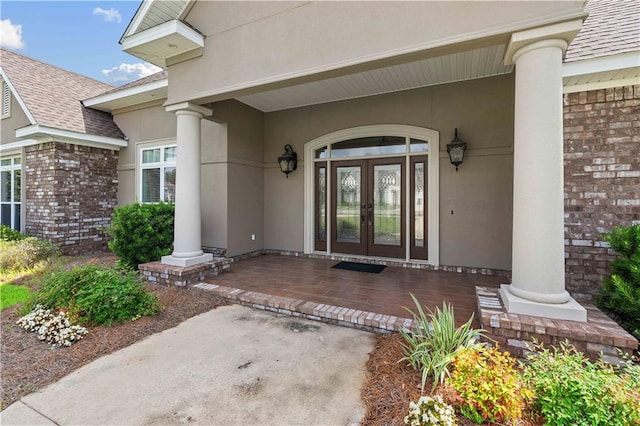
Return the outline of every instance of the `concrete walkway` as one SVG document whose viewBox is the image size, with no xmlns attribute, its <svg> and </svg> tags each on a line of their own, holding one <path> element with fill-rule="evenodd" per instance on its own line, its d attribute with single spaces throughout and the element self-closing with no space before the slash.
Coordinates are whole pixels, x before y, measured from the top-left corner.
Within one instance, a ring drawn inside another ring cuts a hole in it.
<svg viewBox="0 0 640 426">
<path fill-rule="evenodd" d="M 269 313 L 235 305 L 219 308 L 190 319 L 176 327 L 157 334 L 122 350 L 94 361 L 48 387 L 24 397 L 0 413 L 0 424 L 5 425 L 69 425 L 73 424 L 150 425 L 180 424 L 203 425 L 283 425 L 294 424 L 317 425 L 344 425 L 357 424 L 365 413 L 359 396 L 365 373 L 364 365 L 373 346 L 374 336 L 366 332 Z"/>
</svg>

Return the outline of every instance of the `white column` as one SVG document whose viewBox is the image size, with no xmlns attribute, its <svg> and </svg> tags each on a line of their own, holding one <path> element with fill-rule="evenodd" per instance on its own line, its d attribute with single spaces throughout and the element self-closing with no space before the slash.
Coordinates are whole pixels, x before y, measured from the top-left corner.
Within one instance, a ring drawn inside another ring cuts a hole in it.
<svg viewBox="0 0 640 426">
<path fill-rule="evenodd" d="M 562 55 L 568 44 L 566 39 L 555 35 L 549 38 L 536 37 L 528 43 L 524 42 L 513 51 L 510 58 L 516 66 L 515 99 L 513 232 L 512 257 L 512 285 L 502 285 L 501 291 L 502 299 L 509 312 L 586 322 L 586 310 L 571 298 L 565 288 L 564 247 L 563 132 L 562 99 Z"/>
<path fill-rule="evenodd" d="M 177 133 L 176 137 L 177 145 L 176 174 L 175 205 L 174 250 L 170 256 L 163 256 L 161 263 L 183 267 L 212 261 L 212 254 L 205 254 L 201 249 L 201 197 L 200 170 L 201 118 L 212 113 L 210 109 L 189 103 L 182 103 L 169 106 L 165 110 L 175 112 L 177 123 Z"/>
</svg>

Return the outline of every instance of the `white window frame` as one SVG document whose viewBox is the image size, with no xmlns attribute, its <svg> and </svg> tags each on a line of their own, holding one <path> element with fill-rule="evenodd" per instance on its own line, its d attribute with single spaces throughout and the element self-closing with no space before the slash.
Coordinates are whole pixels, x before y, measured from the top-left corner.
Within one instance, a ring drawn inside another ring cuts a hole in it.
<svg viewBox="0 0 640 426">
<path fill-rule="evenodd" d="M 8 84 L 3 80 L 1 86 L 2 92 L 2 102 L 0 114 L 1 119 L 10 118 L 11 116 L 11 91 Z"/>
<path fill-rule="evenodd" d="M 176 168 L 176 161 L 165 161 L 165 151 L 171 148 L 175 148 L 177 153 L 177 146 L 174 142 L 173 144 L 143 146 L 139 147 L 138 166 L 138 178 L 139 184 L 138 189 L 139 199 L 141 203 L 150 204 L 157 203 L 154 201 L 144 201 L 142 198 L 144 193 L 143 186 L 143 170 L 154 169 L 160 169 L 159 202 L 171 203 L 175 200 L 168 200 L 165 195 L 165 169 L 169 167 Z M 151 163 L 143 163 L 144 152 L 160 149 L 160 161 Z"/>
<path fill-rule="evenodd" d="M 2 165 L 0 162 L 0 187 L 3 185 L 1 172 L 5 172 L 7 171 L 11 173 L 10 201 L 2 201 L 0 198 L 0 205 L 10 205 L 11 211 L 10 227 L 21 232 L 24 227 L 24 223 L 22 211 L 23 206 L 22 202 L 23 198 L 24 184 L 24 173 L 22 173 L 22 159 L 21 155 L 12 155 L 10 156 L 0 157 L 0 161 L 10 160 L 11 164 L 9 165 Z M 15 200 L 15 171 L 20 171 L 21 188 L 20 201 Z M 20 209 L 19 208 L 20 229 L 16 229 L 16 205 L 19 205 Z"/>
</svg>

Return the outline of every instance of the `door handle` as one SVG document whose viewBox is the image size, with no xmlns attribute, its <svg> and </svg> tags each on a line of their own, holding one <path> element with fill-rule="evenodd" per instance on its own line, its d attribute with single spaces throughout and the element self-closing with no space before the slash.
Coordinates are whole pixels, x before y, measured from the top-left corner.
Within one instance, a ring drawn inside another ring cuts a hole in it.
<svg viewBox="0 0 640 426">
<path fill-rule="evenodd" d="M 373 219 L 373 204 L 371 203 L 368 204 L 367 213 L 369 225 L 372 225 Z"/>
<path fill-rule="evenodd" d="M 366 208 L 367 208 L 366 204 L 362 204 L 361 207 L 361 226 L 364 226 L 365 224 Z"/>
</svg>

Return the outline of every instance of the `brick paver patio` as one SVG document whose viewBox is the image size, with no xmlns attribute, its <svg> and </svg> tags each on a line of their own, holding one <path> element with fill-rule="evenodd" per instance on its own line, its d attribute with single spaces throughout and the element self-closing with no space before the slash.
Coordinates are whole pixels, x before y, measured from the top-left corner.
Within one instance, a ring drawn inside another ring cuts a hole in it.
<svg viewBox="0 0 640 426">
<path fill-rule="evenodd" d="M 414 294 L 422 304 L 432 309 L 446 301 L 454 306 L 456 314 L 456 322 L 463 323 L 473 314 L 477 316 L 476 286 L 497 287 L 505 282 L 506 278 L 486 275 L 422 270 L 395 266 L 389 266 L 379 274 L 341 270 L 332 268 L 336 260 L 273 255 L 262 255 L 252 258 L 236 262 L 228 273 L 205 281 L 210 284 L 296 300 L 347 308 L 357 311 L 369 312 L 402 318 L 410 316 L 403 307 L 415 307 L 409 295 Z"/>
</svg>

